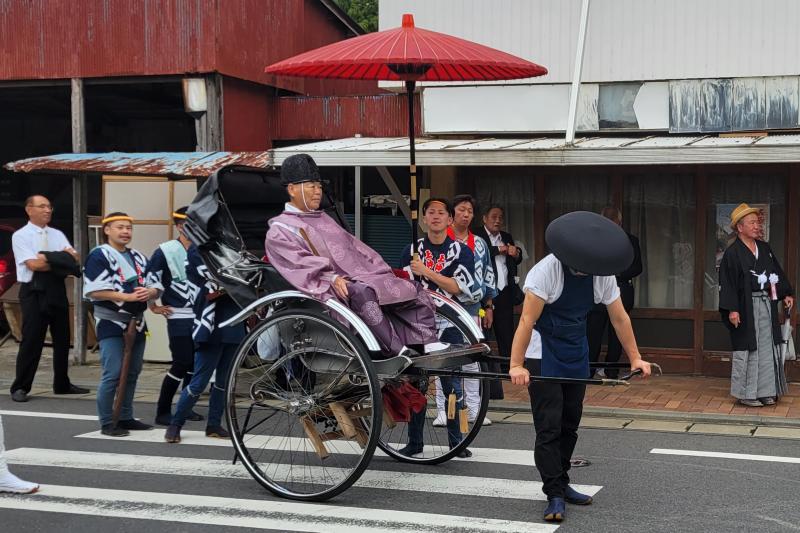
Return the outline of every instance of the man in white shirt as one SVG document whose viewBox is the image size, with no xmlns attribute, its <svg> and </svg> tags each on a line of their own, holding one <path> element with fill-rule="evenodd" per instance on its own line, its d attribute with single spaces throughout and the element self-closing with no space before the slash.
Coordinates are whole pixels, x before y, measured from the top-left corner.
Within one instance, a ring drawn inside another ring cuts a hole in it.
<svg viewBox="0 0 800 533">
<path fill-rule="evenodd" d="M 511 234 L 502 230 L 505 224 L 504 209 L 497 204 L 489 206 L 483 216 L 483 225 L 475 231 L 475 235 L 482 238 L 488 244 L 491 260 L 489 265 L 493 272 L 497 294 L 493 299 L 493 322 L 492 327 L 497 345 L 497 355 L 506 358 L 510 357 L 511 345 L 514 334 L 514 306 L 520 302 L 515 302 L 515 294 L 519 293 L 517 282 L 517 268 L 522 259 L 521 250 L 515 243 Z M 503 388 L 497 380 L 490 383 L 490 399 L 503 399 Z M 501 371 L 501 364 L 490 362 L 490 370 Z"/>
<path fill-rule="evenodd" d="M 535 462 L 543 482 L 543 490 L 549 501 L 543 519 L 558 523 L 565 517 L 565 504 L 588 505 L 592 503 L 591 496 L 581 494 L 569 486 L 570 461 L 576 442 L 585 391 L 585 384 L 530 380 L 531 375 L 561 378 L 585 379 L 590 377 L 588 342 L 586 332 L 587 316 L 594 305 L 600 303 L 607 306 L 611 322 L 630 360 L 632 370 L 641 370 L 645 377 L 650 374 L 650 364 L 641 359 L 629 319 L 622 304 L 614 273 L 620 272 L 632 262 L 633 250 L 629 239 L 621 228 L 603 216 L 587 212 L 572 212 L 550 223 L 545 235 L 548 246 L 553 252 L 535 265 L 526 278 L 524 307 L 512 345 L 510 371 L 511 382 L 516 385 L 528 385 L 536 433 Z"/>
<path fill-rule="evenodd" d="M 49 200 L 41 195 L 29 196 L 25 203 L 25 210 L 29 218 L 28 224 L 14 233 L 12 239 L 18 282 L 22 284 L 19 293 L 23 319 L 22 336 L 16 363 L 16 378 L 11 387 L 11 396 L 14 401 L 25 402 L 34 380 L 48 328 L 50 329 L 53 344 L 54 392 L 58 394 L 86 394 L 89 390 L 72 385 L 68 377 L 68 360 L 70 340 L 69 307 L 63 277 L 52 276 L 51 265 L 43 252 L 67 252 L 78 262 L 79 258 L 64 234 L 48 225 L 52 218 L 53 208 Z M 35 284 L 36 273 L 42 273 L 39 277 L 47 282 Z"/>
</svg>

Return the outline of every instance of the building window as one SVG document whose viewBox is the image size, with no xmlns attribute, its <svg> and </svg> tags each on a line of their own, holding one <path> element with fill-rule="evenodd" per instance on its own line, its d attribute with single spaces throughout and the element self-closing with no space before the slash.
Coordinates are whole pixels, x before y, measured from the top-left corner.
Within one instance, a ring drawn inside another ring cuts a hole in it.
<svg viewBox="0 0 800 533">
<path fill-rule="evenodd" d="M 482 225 L 482 216 L 490 205 L 497 204 L 504 208 L 505 214 L 505 230 L 511 234 L 517 244 L 523 248 L 523 259 L 517 271 L 522 279 L 535 262 L 534 255 L 534 220 L 533 216 L 534 198 L 534 177 L 531 169 L 524 167 L 460 167 L 458 171 L 455 194 L 471 194 L 477 199 L 478 208 L 473 225 L 476 229 Z"/>
<path fill-rule="evenodd" d="M 598 213 L 611 202 L 610 180 L 605 170 L 601 175 L 591 171 L 582 171 L 580 175 L 556 175 L 549 178 L 546 185 L 547 197 L 547 217 L 548 223 L 566 213 L 579 210 L 588 211 Z M 574 172 L 578 169 L 570 169 Z"/>
<path fill-rule="evenodd" d="M 643 308 L 668 308 L 687 309 L 693 307 L 694 257 L 695 196 L 692 175 L 671 170 L 654 168 L 646 173 L 626 176 L 624 184 L 624 205 L 623 225 L 630 232 L 639 238 L 644 270 L 636 281 L 636 295 L 635 306 Z"/>
<path fill-rule="evenodd" d="M 704 308 L 710 310 L 718 310 L 718 265 L 724 251 L 735 239 L 735 233 L 730 227 L 730 213 L 735 206 L 743 202 L 755 207 L 761 208 L 764 216 L 764 239 L 768 241 L 782 267 L 785 267 L 784 254 L 785 241 L 787 180 L 786 168 L 774 167 L 724 167 L 709 176 L 710 203 L 707 207 L 707 219 L 704 286 Z"/>
</svg>

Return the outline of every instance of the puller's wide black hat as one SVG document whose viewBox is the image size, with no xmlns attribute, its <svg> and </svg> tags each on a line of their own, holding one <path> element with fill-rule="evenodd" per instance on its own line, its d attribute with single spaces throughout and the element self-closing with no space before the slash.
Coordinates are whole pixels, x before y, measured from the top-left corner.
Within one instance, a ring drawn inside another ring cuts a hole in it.
<svg viewBox="0 0 800 533">
<path fill-rule="evenodd" d="M 545 238 L 547 245 L 556 258 L 574 270 L 587 274 L 602 276 L 619 274 L 628 268 L 634 260 L 634 252 L 629 238 L 622 228 L 610 220 L 598 214 L 585 211 L 575 211 L 564 215 L 551 222 L 546 231 Z"/>
</svg>

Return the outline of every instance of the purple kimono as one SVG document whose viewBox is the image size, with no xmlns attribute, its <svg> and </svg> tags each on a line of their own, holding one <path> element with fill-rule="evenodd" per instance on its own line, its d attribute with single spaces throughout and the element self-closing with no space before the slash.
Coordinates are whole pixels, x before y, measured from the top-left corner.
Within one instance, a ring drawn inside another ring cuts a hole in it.
<svg viewBox="0 0 800 533">
<path fill-rule="evenodd" d="M 434 313 L 434 304 L 419 284 L 396 277 L 379 254 L 353 236 L 322 211 L 300 212 L 287 203 L 287 210 L 270 220 L 265 245 L 268 259 L 283 277 L 299 290 L 322 301 L 338 297 L 331 286 L 336 277 L 346 277 L 349 297 L 345 303 L 369 325 L 386 355 L 395 355 L 405 346 L 419 345 L 436 341 Z"/>
</svg>

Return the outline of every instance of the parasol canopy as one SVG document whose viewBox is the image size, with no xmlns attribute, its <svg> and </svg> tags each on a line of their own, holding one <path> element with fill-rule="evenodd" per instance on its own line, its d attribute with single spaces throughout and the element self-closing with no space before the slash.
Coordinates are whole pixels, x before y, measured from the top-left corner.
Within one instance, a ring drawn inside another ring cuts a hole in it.
<svg viewBox="0 0 800 533">
<path fill-rule="evenodd" d="M 285 76 L 366 80 L 404 81 L 408 100 L 409 118 L 410 161 L 409 172 L 411 192 L 412 251 L 417 240 L 417 189 L 414 136 L 413 95 L 417 81 L 485 81 L 527 78 L 548 74 L 545 67 L 501 51 L 453 36 L 416 27 L 412 14 L 403 14 L 401 27 L 368 34 L 331 44 L 284 60 L 267 67 L 265 73 Z M 417 260 L 415 251 L 412 257 Z"/>
<path fill-rule="evenodd" d="M 297 55 L 269 66 L 265 71 L 270 74 L 303 77 L 352 79 L 357 80 L 437 81 L 477 81 L 517 79 L 540 76 L 548 73 L 545 67 L 496 49 L 453 36 L 416 27 L 412 14 L 404 14 L 401 27 L 368 34 L 338 42 Z"/>
</svg>

